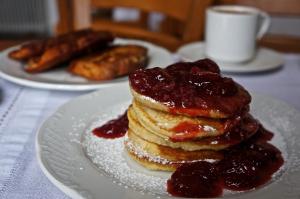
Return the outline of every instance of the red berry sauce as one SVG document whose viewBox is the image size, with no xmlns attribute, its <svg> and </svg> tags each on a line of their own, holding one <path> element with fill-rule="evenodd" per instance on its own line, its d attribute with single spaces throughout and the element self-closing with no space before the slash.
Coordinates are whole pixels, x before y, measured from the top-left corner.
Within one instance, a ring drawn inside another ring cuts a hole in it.
<svg viewBox="0 0 300 199">
<path fill-rule="evenodd" d="M 252 189 L 261 186 L 271 179 L 273 173 L 274 173 L 282 166 L 284 161 L 280 151 L 274 146 L 266 142 L 272 138 L 272 134 L 261 127 L 259 130 L 253 137 L 241 144 L 225 150 L 224 157 L 220 162 L 210 163 L 202 161 L 190 164 L 186 164 L 181 166 L 172 174 L 171 179 L 168 180 L 167 187 L 168 192 L 174 196 L 189 197 L 217 197 L 222 195 L 223 189 L 227 189 L 237 191 L 243 191 Z"/>
<path fill-rule="evenodd" d="M 222 179 L 218 175 L 218 169 L 216 165 L 203 161 L 189 164 L 185 164 L 178 168 L 172 175 L 171 179 L 167 183 L 167 191 L 174 196 L 192 197 L 196 198 L 199 197 L 216 197 L 221 195 L 223 191 Z"/>
<path fill-rule="evenodd" d="M 124 136 L 126 133 L 128 129 L 128 124 L 127 111 L 122 115 L 120 116 L 116 119 L 111 120 L 106 123 L 100 127 L 98 127 L 93 130 L 93 134 L 99 137 L 110 139 L 118 138 Z"/>
<path fill-rule="evenodd" d="M 208 59 L 205 59 L 194 62 L 178 63 L 171 65 L 164 69 L 160 68 L 142 69 L 137 70 L 129 76 L 130 85 L 137 93 L 151 98 L 168 106 L 173 113 L 184 112 L 190 115 L 208 115 L 210 110 L 217 110 L 232 116 L 240 113 L 245 106 L 250 103 L 251 98 L 248 92 L 239 85 L 234 82 L 231 78 L 223 77 L 219 74 L 219 68 L 214 62 Z"/>
</svg>

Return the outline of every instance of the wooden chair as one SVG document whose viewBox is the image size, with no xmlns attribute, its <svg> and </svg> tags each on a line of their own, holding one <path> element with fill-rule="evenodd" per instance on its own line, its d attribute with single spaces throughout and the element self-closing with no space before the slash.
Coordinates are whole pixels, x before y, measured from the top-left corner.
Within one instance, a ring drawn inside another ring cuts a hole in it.
<svg viewBox="0 0 300 199">
<path fill-rule="evenodd" d="M 267 12 L 272 16 L 295 16 L 300 17 L 300 0 L 216 0 L 213 4 L 234 4 L 251 6 L 256 7 Z M 278 35 L 266 34 L 259 43 L 260 45 L 275 49 L 280 51 L 287 52 L 295 52 L 300 53 L 300 37 L 291 36 L 287 35 Z"/>
<path fill-rule="evenodd" d="M 112 32 L 121 37 L 134 38 L 146 40 L 159 44 L 171 50 L 176 50 L 176 48 L 186 43 L 203 39 L 205 10 L 214 0 L 62 0 L 57 0 L 59 8 L 60 18 L 61 19 L 58 25 L 58 33 L 62 33 L 78 29 L 89 27 L 98 30 L 107 30 Z M 96 8 L 99 9 L 112 9 L 116 7 L 120 7 L 133 8 L 141 11 L 139 20 L 135 23 L 117 22 L 101 18 L 93 18 L 91 15 L 91 10 Z M 157 12 L 162 13 L 165 17 L 165 19 L 160 27 L 159 32 L 150 31 L 147 25 L 147 19 L 150 12 Z"/>
</svg>

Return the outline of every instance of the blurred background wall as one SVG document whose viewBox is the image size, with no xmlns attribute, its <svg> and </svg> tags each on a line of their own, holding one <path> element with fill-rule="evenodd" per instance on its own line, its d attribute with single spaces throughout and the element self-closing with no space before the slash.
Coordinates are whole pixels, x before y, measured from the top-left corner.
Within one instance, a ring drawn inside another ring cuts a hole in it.
<svg viewBox="0 0 300 199">
<path fill-rule="evenodd" d="M 0 0 L 0 37 L 17 37 L 27 35 L 50 35 L 54 34 L 56 25 L 58 21 L 58 17 L 56 2 L 55 0 Z"/>
<path fill-rule="evenodd" d="M 56 25 L 59 19 L 57 5 L 57 0 L 0 0 L 0 37 L 6 37 L 10 38 L 15 37 L 19 37 L 31 35 L 52 35 L 55 33 Z M 300 36 L 300 17 L 292 17 L 272 16 L 272 22 L 269 33 L 282 34 L 280 33 L 297 36 Z M 134 20 L 138 18 L 139 12 L 133 9 L 119 8 L 113 11 L 113 17 L 117 20 Z M 159 22 L 163 20 L 163 15 L 157 13 L 153 13 L 150 18 L 149 25 L 154 31 L 157 29 Z"/>
</svg>

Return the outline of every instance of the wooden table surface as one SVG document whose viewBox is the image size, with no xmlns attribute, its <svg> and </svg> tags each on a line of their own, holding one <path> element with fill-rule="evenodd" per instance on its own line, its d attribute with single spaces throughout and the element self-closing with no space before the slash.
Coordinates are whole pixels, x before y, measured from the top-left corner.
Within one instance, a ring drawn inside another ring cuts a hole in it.
<svg viewBox="0 0 300 199">
<path fill-rule="evenodd" d="M 24 42 L 26 40 L 10 40 L 0 39 L 0 51 L 1 51 L 7 48 L 12 46 L 17 45 Z"/>
</svg>

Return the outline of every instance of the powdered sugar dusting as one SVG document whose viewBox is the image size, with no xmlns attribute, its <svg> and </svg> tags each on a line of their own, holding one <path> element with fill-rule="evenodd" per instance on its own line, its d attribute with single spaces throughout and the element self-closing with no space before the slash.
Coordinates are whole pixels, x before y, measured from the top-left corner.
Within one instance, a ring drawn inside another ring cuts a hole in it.
<svg viewBox="0 0 300 199">
<path fill-rule="evenodd" d="M 132 168 L 128 165 L 126 160 L 123 155 L 124 151 L 124 137 L 115 139 L 106 139 L 100 138 L 92 134 L 91 130 L 99 126 L 107 121 L 116 117 L 125 111 L 130 103 L 125 103 L 116 106 L 108 111 L 102 111 L 107 114 L 99 116 L 99 118 L 95 118 L 94 122 L 91 125 L 86 131 L 83 138 L 82 144 L 85 151 L 90 160 L 102 171 L 107 175 L 112 178 L 113 178 L 113 182 L 117 183 L 126 188 L 130 187 L 141 192 L 142 193 L 146 192 L 158 196 L 166 196 L 166 182 L 169 176 L 163 175 L 159 176 L 155 175 L 149 175 L 138 171 Z"/>
<path fill-rule="evenodd" d="M 89 134 L 84 142 L 86 149 L 87 154 L 94 164 L 95 164 L 102 170 L 111 177 L 114 178 L 115 182 L 119 183 L 125 187 L 129 186 L 137 190 L 150 193 L 162 195 L 166 194 L 166 186 L 165 188 L 167 178 L 147 175 L 143 173 L 138 172 L 129 167 L 126 161 L 123 156 L 124 146 L 124 138 L 121 138 L 110 140 L 99 138 L 91 134 Z"/>
<path fill-rule="evenodd" d="M 129 140 L 125 138 L 126 140 L 126 145 L 129 149 L 131 151 L 139 158 L 144 158 L 144 157 L 148 159 L 149 161 L 158 163 L 166 165 L 172 163 L 166 159 L 163 158 L 159 156 L 154 156 L 141 149 L 141 148 Z"/>
</svg>

